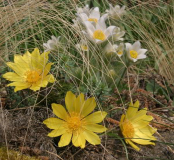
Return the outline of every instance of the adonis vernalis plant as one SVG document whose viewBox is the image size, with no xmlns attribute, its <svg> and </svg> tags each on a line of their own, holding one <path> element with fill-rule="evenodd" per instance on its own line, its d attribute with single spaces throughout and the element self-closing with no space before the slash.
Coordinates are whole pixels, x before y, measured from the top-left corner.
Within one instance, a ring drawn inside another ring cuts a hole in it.
<svg viewBox="0 0 174 160">
<path fill-rule="evenodd" d="M 4 78 L 10 81 L 14 81 L 11 83 L 7 85 L 10 86 L 15 86 L 14 92 L 21 90 L 28 88 L 34 91 L 38 90 L 42 87 L 46 87 L 48 83 L 48 82 L 53 83 L 55 80 L 52 74 L 48 74 L 50 70 L 52 63 L 47 63 L 48 59 L 48 56 L 49 52 L 45 52 L 41 54 L 39 53 L 39 49 L 37 48 L 36 47 L 32 53 L 30 53 L 27 51 L 23 56 L 19 55 L 15 55 L 14 58 L 14 63 L 10 62 L 7 62 L 7 64 L 11 69 L 15 71 L 15 73 L 13 72 L 8 72 L 3 75 Z"/>
<path fill-rule="evenodd" d="M 149 115 L 146 115 L 147 111 L 147 108 L 145 108 L 141 110 L 138 111 L 139 105 L 139 101 L 136 101 L 134 104 L 130 103 L 130 105 L 125 116 L 124 113 L 121 117 L 120 123 L 120 127 L 123 135 L 125 139 L 126 143 L 130 144 L 135 150 L 139 151 L 141 149 L 132 142 L 143 145 L 147 145 L 151 144 L 154 145 L 156 144 L 150 141 L 154 141 L 157 139 L 152 135 L 156 132 L 156 128 L 151 127 L 149 124 L 153 117 Z"/>
<path fill-rule="evenodd" d="M 74 146 L 84 148 L 85 146 L 86 140 L 90 143 L 94 145 L 100 144 L 102 142 L 101 141 L 98 135 L 93 132 L 101 133 L 107 130 L 104 126 L 96 124 L 102 122 L 105 117 L 107 113 L 103 111 L 98 111 L 91 114 L 90 114 L 94 109 L 96 106 L 95 98 L 93 97 L 86 100 L 84 98 L 84 94 L 81 93 L 77 98 L 71 91 L 68 91 L 65 98 L 65 102 L 67 110 L 67 112 L 65 109 L 62 105 L 53 103 L 52 105 L 53 113 L 59 118 L 50 118 L 46 119 L 43 123 L 47 125 L 48 128 L 53 129 L 48 135 L 50 137 L 54 137 L 61 136 L 58 146 L 61 147 L 68 145 L 71 141 L 71 138 Z"/>
</svg>

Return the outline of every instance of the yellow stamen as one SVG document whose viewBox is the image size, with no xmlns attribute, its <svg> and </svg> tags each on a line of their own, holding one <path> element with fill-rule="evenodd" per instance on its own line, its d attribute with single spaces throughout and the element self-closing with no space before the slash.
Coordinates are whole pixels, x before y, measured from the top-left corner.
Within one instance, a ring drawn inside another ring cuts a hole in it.
<svg viewBox="0 0 174 160">
<path fill-rule="evenodd" d="M 116 72 L 112 69 L 110 70 L 109 71 L 109 75 L 113 76 L 112 77 L 116 76 Z"/>
<path fill-rule="evenodd" d="M 82 124 L 81 119 L 81 117 L 79 116 L 80 115 L 74 112 L 70 114 L 70 116 L 67 121 L 68 129 L 71 131 L 76 131 L 80 129 Z"/>
<path fill-rule="evenodd" d="M 86 45 L 81 45 L 81 49 L 85 51 L 87 51 L 88 50 L 88 46 Z"/>
<path fill-rule="evenodd" d="M 131 122 L 127 120 L 124 122 L 123 123 L 123 131 L 122 132 L 125 138 L 133 138 L 134 136 L 134 128 Z"/>
<path fill-rule="evenodd" d="M 106 39 L 106 36 L 102 30 L 96 30 L 95 32 L 94 30 L 93 37 L 94 39 L 98 39 L 103 41 L 104 40 Z"/>
<path fill-rule="evenodd" d="M 28 71 L 25 73 L 26 77 L 26 81 L 30 83 L 34 83 L 38 81 L 41 77 L 40 74 L 42 73 L 38 70 L 32 70 Z"/>
<path fill-rule="evenodd" d="M 91 21 L 97 23 L 99 21 L 95 18 L 88 18 L 88 21 Z"/>
<path fill-rule="evenodd" d="M 124 52 L 121 51 L 117 52 L 117 54 L 122 55 L 123 53 Z"/>
<path fill-rule="evenodd" d="M 138 56 L 138 55 L 137 51 L 133 50 L 130 50 L 130 54 L 131 58 L 132 58 L 136 59 Z"/>
</svg>

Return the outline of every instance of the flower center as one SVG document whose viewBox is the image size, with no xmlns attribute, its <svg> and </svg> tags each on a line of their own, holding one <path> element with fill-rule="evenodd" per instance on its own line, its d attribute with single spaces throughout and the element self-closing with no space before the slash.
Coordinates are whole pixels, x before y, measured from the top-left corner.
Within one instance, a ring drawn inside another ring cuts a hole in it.
<svg viewBox="0 0 174 160">
<path fill-rule="evenodd" d="M 86 45 L 81 45 L 81 49 L 85 51 L 87 51 L 88 50 L 88 46 Z"/>
<path fill-rule="evenodd" d="M 41 77 L 40 74 L 41 72 L 38 70 L 32 70 L 28 71 L 25 73 L 26 77 L 26 81 L 30 83 L 34 83 L 38 81 Z"/>
<path fill-rule="evenodd" d="M 80 129 L 81 127 L 81 123 L 82 125 L 81 119 L 79 115 L 80 114 L 75 113 L 71 113 L 71 114 L 67 121 L 68 126 L 69 130 L 74 131 L 76 131 Z"/>
<path fill-rule="evenodd" d="M 134 136 L 134 128 L 132 124 L 132 123 L 127 120 L 124 122 L 123 123 L 123 131 L 122 132 L 125 138 L 133 138 Z"/>
<path fill-rule="evenodd" d="M 88 18 L 88 21 L 91 21 L 97 23 L 99 21 L 95 18 Z"/>
<path fill-rule="evenodd" d="M 115 76 L 116 74 L 114 70 L 112 69 L 108 71 L 110 72 L 109 73 L 111 76 Z"/>
<path fill-rule="evenodd" d="M 123 53 L 124 52 L 121 51 L 117 52 L 117 54 L 122 55 Z"/>
<path fill-rule="evenodd" d="M 138 56 L 138 55 L 137 51 L 133 50 L 130 50 L 130 54 L 131 58 L 132 58 L 136 59 Z"/>
<path fill-rule="evenodd" d="M 106 39 L 106 36 L 102 30 L 96 30 L 95 32 L 94 30 L 93 37 L 94 39 L 98 39 L 103 41 L 104 40 Z"/>
</svg>

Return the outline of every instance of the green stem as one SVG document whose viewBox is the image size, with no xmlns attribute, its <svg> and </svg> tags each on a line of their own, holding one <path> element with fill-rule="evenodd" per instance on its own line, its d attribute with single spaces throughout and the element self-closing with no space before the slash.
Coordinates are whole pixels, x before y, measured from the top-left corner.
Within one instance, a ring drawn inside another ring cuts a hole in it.
<svg viewBox="0 0 174 160">
<path fill-rule="evenodd" d="M 121 81 L 123 78 L 127 70 L 130 66 L 131 64 L 129 59 L 125 59 L 125 63 L 126 63 L 124 67 L 124 69 L 119 79 L 118 78 L 117 86 L 119 86 Z"/>
</svg>

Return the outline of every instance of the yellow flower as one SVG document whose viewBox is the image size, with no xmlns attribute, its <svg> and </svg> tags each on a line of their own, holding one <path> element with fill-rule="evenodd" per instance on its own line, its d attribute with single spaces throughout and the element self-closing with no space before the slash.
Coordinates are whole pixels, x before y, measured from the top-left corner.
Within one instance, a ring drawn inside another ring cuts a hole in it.
<svg viewBox="0 0 174 160">
<path fill-rule="evenodd" d="M 147 111 L 147 108 L 145 108 L 141 110 L 138 111 L 139 105 L 139 101 L 136 101 L 134 104 L 130 103 L 130 105 L 127 111 L 126 115 L 123 114 L 120 121 L 120 127 L 123 135 L 125 139 L 126 143 L 130 144 L 132 147 L 138 151 L 140 150 L 140 148 L 136 146 L 133 142 L 143 145 L 147 145 L 151 144 L 154 145 L 156 144 L 150 141 L 152 140 L 156 140 L 156 139 L 153 135 L 156 131 L 156 129 L 150 126 L 149 123 L 153 118 L 152 116 L 148 115 L 146 115 Z"/>
<path fill-rule="evenodd" d="M 58 146 L 61 147 L 65 146 L 69 144 L 72 137 L 72 142 L 74 146 L 84 148 L 85 146 L 86 140 L 90 143 L 94 145 L 96 145 L 101 143 L 101 141 L 98 135 L 93 132 L 101 133 L 107 130 L 104 126 L 96 124 L 102 122 L 105 117 L 107 113 L 103 111 L 98 111 L 91 114 L 90 114 L 94 109 L 96 106 L 95 98 L 93 97 L 86 100 L 84 98 L 84 94 L 81 93 L 77 98 L 71 91 L 68 91 L 65 98 L 65 102 L 67 110 L 67 112 L 65 109 L 62 105 L 53 103 L 52 105 L 53 113 L 59 118 L 50 118 L 46 119 L 43 123 L 47 125 L 47 127 L 54 130 L 49 133 L 48 136 L 50 137 L 54 137 L 61 136 Z"/>
<path fill-rule="evenodd" d="M 15 55 L 14 58 L 14 63 L 10 62 L 7 63 L 7 64 L 11 69 L 15 71 L 15 73 L 13 72 L 9 72 L 3 75 L 3 77 L 10 81 L 14 81 L 11 83 L 7 85 L 10 86 L 15 86 L 14 92 L 24 89 L 29 88 L 34 91 L 39 90 L 41 86 L 42 87 L 46 87 L 48 83 L 49 82 L 53 83 L 55 80 L 53 76 L 54 75 L 48 74 L 50 70 L 52 63 L 49 63 L 47 64 L 49 52 L 45 52 L 40 55 L 38 47 L 37 49 L 36 47 L 32 53 L 30 53 L 27 51 L 23 56 L 19 55 Z"/>
</svg>

